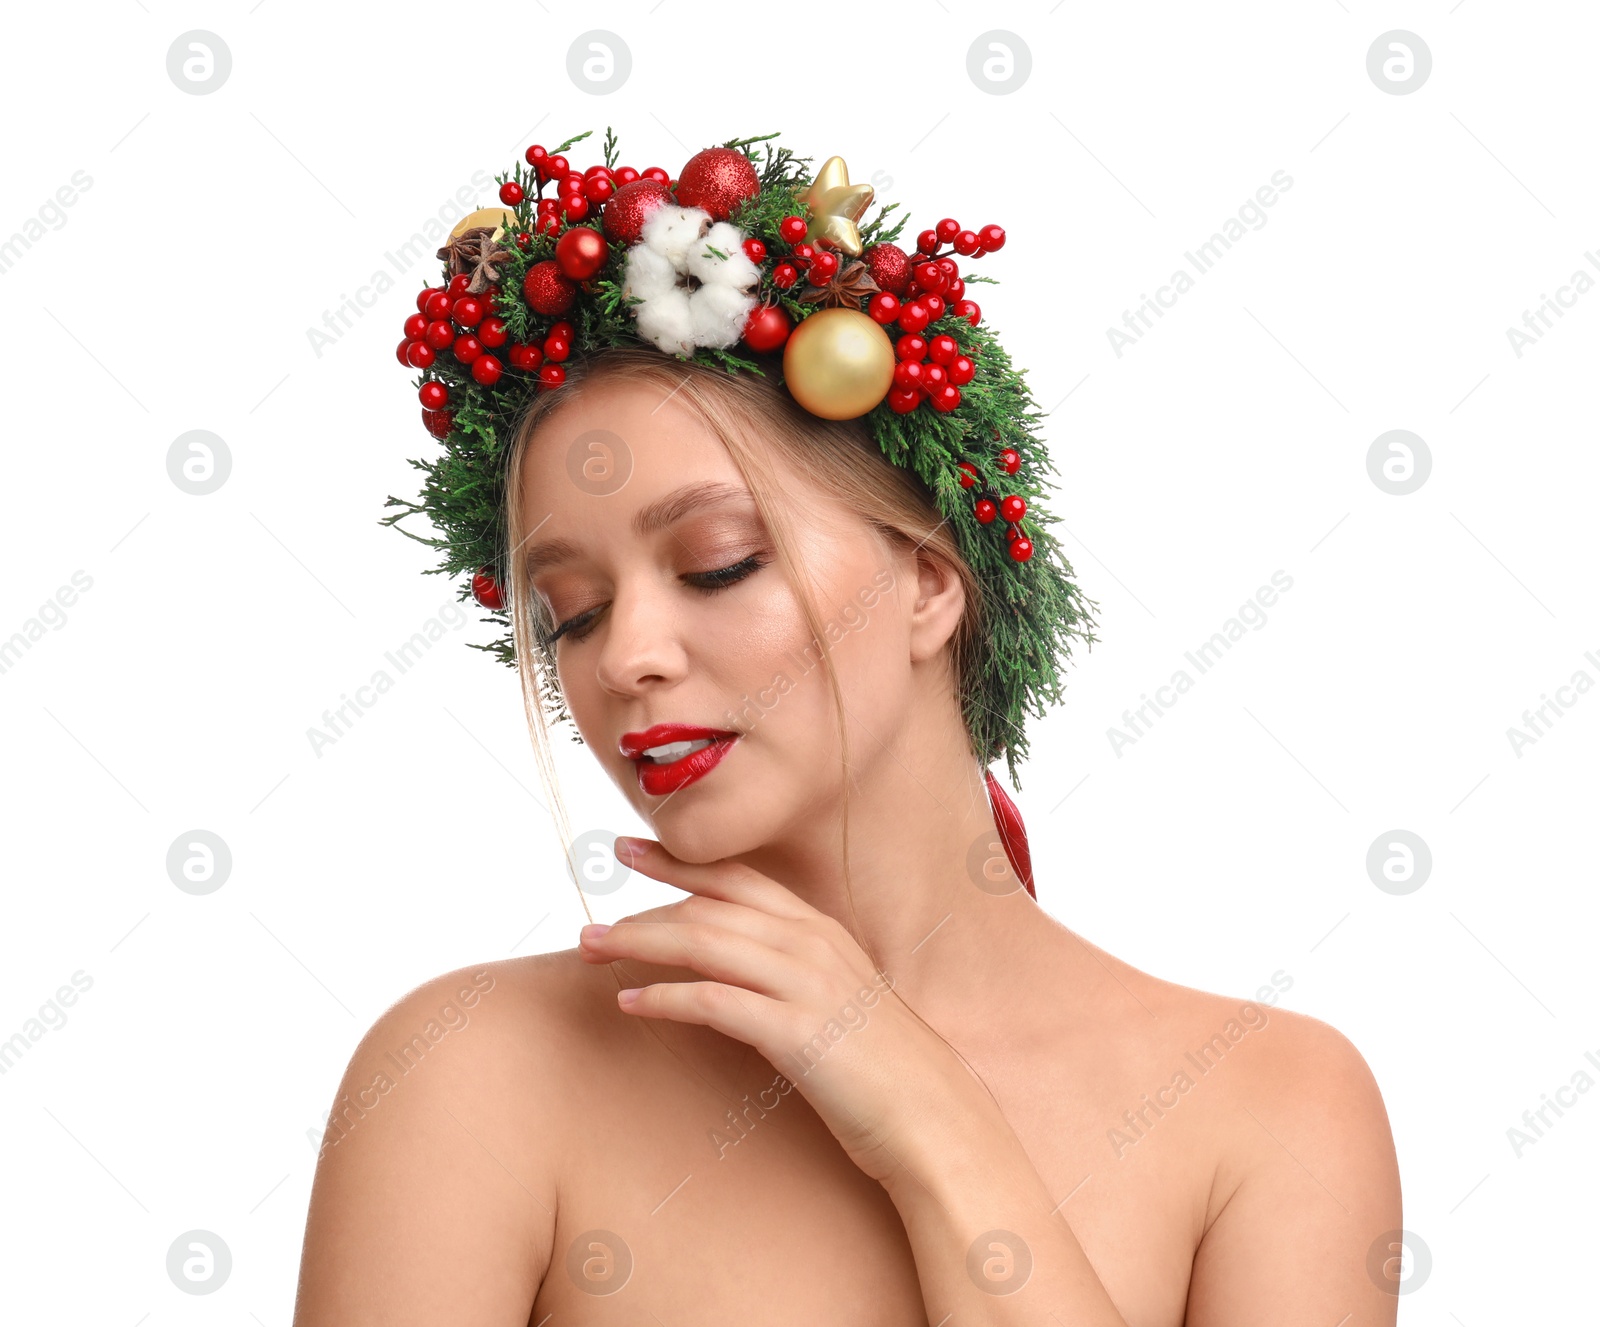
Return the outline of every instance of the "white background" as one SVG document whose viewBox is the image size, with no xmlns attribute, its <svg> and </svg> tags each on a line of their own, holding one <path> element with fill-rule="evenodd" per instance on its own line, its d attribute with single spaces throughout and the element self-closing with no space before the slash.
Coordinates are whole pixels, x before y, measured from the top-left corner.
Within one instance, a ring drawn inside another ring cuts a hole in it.
<svg viewBox="0 0 1600 1327">
<path fill-rule="evenodd" d="M 771 130 L 816 163 L 836 153 L 922 228 L 946 215 L 1009 232 L 976 293 L 1050 415 L 1063 540 L 1099 616 L 1101 642 L 1076 660 L 1065 705 L 1036 723 L 1021 795 L 1044 907 L 1085 936 L 1151 973 L 1244 998 L 1280 970 L 1293 980 L 1282 1004 L 1338 1026 L 1366 1056 L 1384 1090 L 1402 1163 L 1406 1226 L 1432 1254 L 1400 1310 L 1411 1325 L 1591 1318 L 1600 1092 L 1588 1092 L 1519 1157 L 1506 1132 L 1597 1055 L 1593 830 L 1600 687 L 1518 756 L 1506 731 L 1580 669 L 1599 682 L 1592 385 L 1600 296 L 1591 292 L 1519 357 L 1506 332 L 1600 252 L 1594 161 L 1596 14 L 1579 3 L 967 4 L 806 7 L 332 5 L 117 3 L 8 9 L 1 237 L 19 230 L 81 169 L 93 183 L 4 273 L 5 515 L 0 638 L 20 629 L 79 570 L 93 585 L 0 679 L 7 777 L 0 1039 L 18 1031 L 80 969 L 94 984 L 2 1077 L 8 1319 L 288 1324 L 317 1134 L 349 1052 L 383 1007 L 426 978 L 461 965 L 574 945 L 583 914 L 545 811 L 512 673 L 463 643 L 496 634 L 470 617 L 319 758 L 305 733 L 455 596 L 426 549 L 379 525 L 385 496 L 417 492 L 408 458 L 432 447 L 393 349 L 431 258 L 318 355 L 308 335 L 477 170 L 503 171 L 532 143 L 618 131 L 624 163 L 677 170 L 700 147 Z M 1107 732 L 1281 568 L 1294 588 L 1144 736 L 1117 754 Z M 1281 169 L 1293 187 L 1138 343 L 1117 356 L 1106 334 Z M 580 748 L 557 735 L 575 829 L 642 830 Z M 194 1228 L 225 1240 L 234 1270 L 215 1296 L 181 1294 L 164 1269 L 168 1245 Z M 234 861 L 223 888 L 193 897 L 167 877 L 168 846 L 197 827 L 222 836 Z M 234 467 L 220 490 L 197 498 L 168 479 L 167 448 L 192 428 L 222 436 Z M 988 28 L 1008 31 L 1031 51 L 1031 76 L 1008 96 L 983 92 L 967 74 L 967 48 Z M 588 28 L 615 32 L 633 53 L 626 84 L 597 97 L 568 78 L 567 49 Z M 1391 428 L 1422 436 L 1433 468 L 1419 490 L 1395 497 L 1368 478 L 1368 447 Z M 1368 877 L 1368 847 L 1398 827 L 1428 843 L 1434 866 L 1421 889 L 1390 895 Z M 1395 96 L 1368 77 L 1367 49 L 1392 28 L 1421 36 L 1434 61 L 1425 85 Z M 225 84 L 194 96 L 168 78 L 167 49 L 191 28 L 216 33 L 233 57 Z M 655 885 L 593 900 L 600 920 L 679 896 Z"/>
</svg>

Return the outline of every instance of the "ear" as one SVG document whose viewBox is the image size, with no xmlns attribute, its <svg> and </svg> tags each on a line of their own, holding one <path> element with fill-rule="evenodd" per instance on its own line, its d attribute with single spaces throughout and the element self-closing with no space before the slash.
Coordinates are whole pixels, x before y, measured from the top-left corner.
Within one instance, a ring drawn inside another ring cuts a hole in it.
<svg viewBox="0 0 1600 1327">
<path fill-rule="evenodd" d="M 961 579 L 946 561 L 932 556 L 923 548 L 916 553 L 916 598 L 910 621 L 911 658 L 917 662 L 939 656 L 955 633 L 965 608 L 965 597 Z"/>
</svg>

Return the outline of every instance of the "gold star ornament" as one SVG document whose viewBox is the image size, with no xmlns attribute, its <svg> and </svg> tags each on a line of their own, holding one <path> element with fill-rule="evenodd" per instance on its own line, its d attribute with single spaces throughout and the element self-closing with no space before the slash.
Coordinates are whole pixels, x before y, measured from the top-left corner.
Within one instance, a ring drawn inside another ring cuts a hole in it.
<svg viewBox="0 0 1600 1327">
<path fill-rule="evenodd" d="M 874 191 L 870 184 L 850 184 L 845 163 L 841 157 L 833 156 L 826 160 L 802 200 L 811 208 L 812 216 L 805 240 L 812 243 L 825 239 L 853 258 L 860 255 L 862 247 L 856 224 L 872 202 Z"/>
</svg>

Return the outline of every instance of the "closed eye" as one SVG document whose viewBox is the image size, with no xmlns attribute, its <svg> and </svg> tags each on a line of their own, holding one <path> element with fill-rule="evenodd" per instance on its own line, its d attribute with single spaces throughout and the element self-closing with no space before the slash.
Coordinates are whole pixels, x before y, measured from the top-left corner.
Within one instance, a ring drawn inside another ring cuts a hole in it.
<svg viewBox="0 0 1600 1327">
<path fill-rule="evenodd" d="M 705 572 L 683 574 L 680 579 L 691 587 L 709 595 L 738 583 L 768 564 L 768 560 L 753 554 L 730 566 Z M 569 634 L 574 641 L 587 637 L 605 604 L 567 620 L 543 639 L 546 648 L 553 647 L 560 638 Z"/>
</svg>

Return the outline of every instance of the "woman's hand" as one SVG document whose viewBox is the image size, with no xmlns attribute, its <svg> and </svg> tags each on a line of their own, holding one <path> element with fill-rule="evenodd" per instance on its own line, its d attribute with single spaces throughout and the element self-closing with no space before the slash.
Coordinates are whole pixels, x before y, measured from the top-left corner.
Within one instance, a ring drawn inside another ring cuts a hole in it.
<svg viewBox="0 0 1600 1327">
<path fill-rule="evenodd" d="M 918 1154 L 918 1125 L 928 1121 L 930 1103 L 983 1099 L 980 1110 L 993 1104 L 961 1061 L 891 993 L 893 976 L 881 974 L 844 926 L 749 866 L 731 862 L 684 864 L 654 841 L 642 840 L 643 854 L 628 856 L 628 840 L 617 839 L 618 859 L 647 875 L 691 892 L 689 898 L 624 918 L 608 929 L 585 926 L 579 950 L 587 961 L 637 960 L 692 969 L 709 980 L 659 983 L 619 993 L 619 1007 L 632 1014 L 705 1025 L 755 1048 L 801 1091 L 856 1165 L 882 1184 L 901 1168 L 904 1155 Z"/>
</svg>

